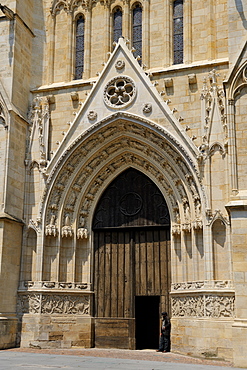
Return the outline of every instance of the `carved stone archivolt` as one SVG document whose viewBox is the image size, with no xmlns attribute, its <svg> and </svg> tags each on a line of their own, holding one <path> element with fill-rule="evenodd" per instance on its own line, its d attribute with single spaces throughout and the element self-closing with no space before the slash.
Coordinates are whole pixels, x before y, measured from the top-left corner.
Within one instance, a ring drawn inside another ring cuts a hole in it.
<svg viewBox="0 0 247 370">
<path fill-rule="evenodd" d="M 47 231 L 54 229 L 51 221 L 54 214 L 56 220 L 62 216 L 62 225 L 64 225 L 66 214 L 70 215 L 71 226 L 77 218 L 77 238 L 87 237 L 87 225 L 80 227 L 78 217 L 83 217 L 87 219 L 96 196 L 103 189 L 105 181 L 110 177 L 114 177 L 122 167 L 133 166 L 145 172 L 155 179 L 165 191 L 170 208 L 177 208 L 177 199 L 180 205 L 175 215 L 171 210 L 171 217 L 176 224 L 175 219 L 180 218 L 181 224 L 190 224 L 194 221 L 199 220 L 202 206 L 202 191 L 200 181 L 195 173 L 191 172 L 191 167 L 179 152 L 178 147 L 160 135 L 157 131 L 134 122 L 119 120 L 97 130 L 85 140 L 82 139 L 73 145 L 66 153 L 65 163 L 60 162 L 62 166 L 54 180 L 55 172 L 50 175 L 47 182 L 47 190 L 51 186 L 46 216 Z M 60 203 L 63 198 L 63 207 Z"/>
<path fill-rule="evenodd" d="M 18 315 L 29 314 L 38 314 L 61 315 L 89 315 L 90 309 L 90 296 L 85 294 L 77 295 L 66 294 L 64 295 L 60 294 L 30 293 L 23 294 L 19 294 L 18 300 L 18 304 L 17 309 Z"/>
</svg>

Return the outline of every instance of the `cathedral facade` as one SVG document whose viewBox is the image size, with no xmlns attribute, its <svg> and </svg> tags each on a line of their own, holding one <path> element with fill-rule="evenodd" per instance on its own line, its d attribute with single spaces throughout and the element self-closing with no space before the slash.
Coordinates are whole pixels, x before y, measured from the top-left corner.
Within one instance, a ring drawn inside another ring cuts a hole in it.
<svg viewBox="0 0 247 370">
<path fill-rule="evenodd" d="M 0 5 L 0 153 L 1 157 L 0 190 L 1 200 L 0 227 L 0 349 L 13 347 L 62 348 L 94 347 L 139 349 L 157 348 L 159 339 L 159 320 L 161 311 L 167 311 L 171 317 L 172 329 L 171 335 L 172 351 L 199 356 L 223 358 L 233 362 L 235 366 L 247 366 L 244 344 L 247 339 L 247 35 L 247 6 L 243 0 L 207 0 L 203 2 L 192 0 L 7 0 Z"/>
</svg>

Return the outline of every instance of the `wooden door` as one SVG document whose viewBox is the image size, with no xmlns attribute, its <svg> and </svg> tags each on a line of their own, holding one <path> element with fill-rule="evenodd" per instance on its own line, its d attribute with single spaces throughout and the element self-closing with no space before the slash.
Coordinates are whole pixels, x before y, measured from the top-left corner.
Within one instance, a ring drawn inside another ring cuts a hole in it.
<svg viewBox="0 0 247 370">
<path fill-rule="evenodd" d="M 93 225 L 94 229 L 94 281 L 96 326 L 95 327 L 96 346 L 126 348 L 135 348 L 135 296 L 158 296 L 163 304 L 168 308 L 168 297 L 170 282 L 170 225 L 169 214 L 165 200 L 158 188 L 149 178 L 138 171 L 133 169 L 128 169 L 112 182 L 103 195 L 100 200 L 95 213 Z"/>
</svg>

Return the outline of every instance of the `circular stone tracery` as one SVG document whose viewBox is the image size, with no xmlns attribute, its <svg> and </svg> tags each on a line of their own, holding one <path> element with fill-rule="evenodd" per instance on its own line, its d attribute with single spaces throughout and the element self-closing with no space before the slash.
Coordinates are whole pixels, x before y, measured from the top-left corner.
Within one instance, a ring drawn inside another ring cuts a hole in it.
<svg viewBox="0 0 247 370">
<path fill-rule="evenodd" d="M 124 107 L 128 105 L 134 98 L 136 94 L 136 88 L 133 80 L 130 78 L 126 76 L 119 76 L 109 81 L 104 90 L 104 100 L 107 105 L 114 108 Z"/>
</svg>

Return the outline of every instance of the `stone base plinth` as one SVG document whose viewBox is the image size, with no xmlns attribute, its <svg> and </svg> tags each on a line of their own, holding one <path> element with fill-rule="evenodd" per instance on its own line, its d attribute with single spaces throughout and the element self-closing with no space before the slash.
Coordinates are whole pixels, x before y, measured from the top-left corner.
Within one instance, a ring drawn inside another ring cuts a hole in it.
<svg viewBox="0 0 247 370">
<path fill-rule="evenodd" d="M 70 317 L 63 315 L 38 315 L 24 314 L 22 318 L 21 341 L 21 347 L 51 348 L 68 348 L 79 347 L 88 348 L 92 347 L 93 341 L 94 324 L 93 319 L 94 318 L 76 315 Z"/>
<path fill-rule="evenodd" d="M 17 326 L 17 318 L 0 317 L 0 349 L 3 349 L 12 348 L 16 346 Z"/>
<path fill-rule="evenodd" d="M 232 328 L 233 338 L 233 363 L 235 367 L 241 367 L 246 368 L 247 366 L 246 346 L 247 340 L 247 320 L 236 319 L 234 323 Z"/>
<path fill-rule="evenodd" d="M 172 334 L 171 339 L 172 351 L 178 352 L 183 354 L 209 358 L 212 357 L 221 358 L 232 362 L 233 356 L 232 329 L 233 319 L 227 319 L 205 318 L 200 319 L 194 318 L 172 318 Z"/>
</svg>

